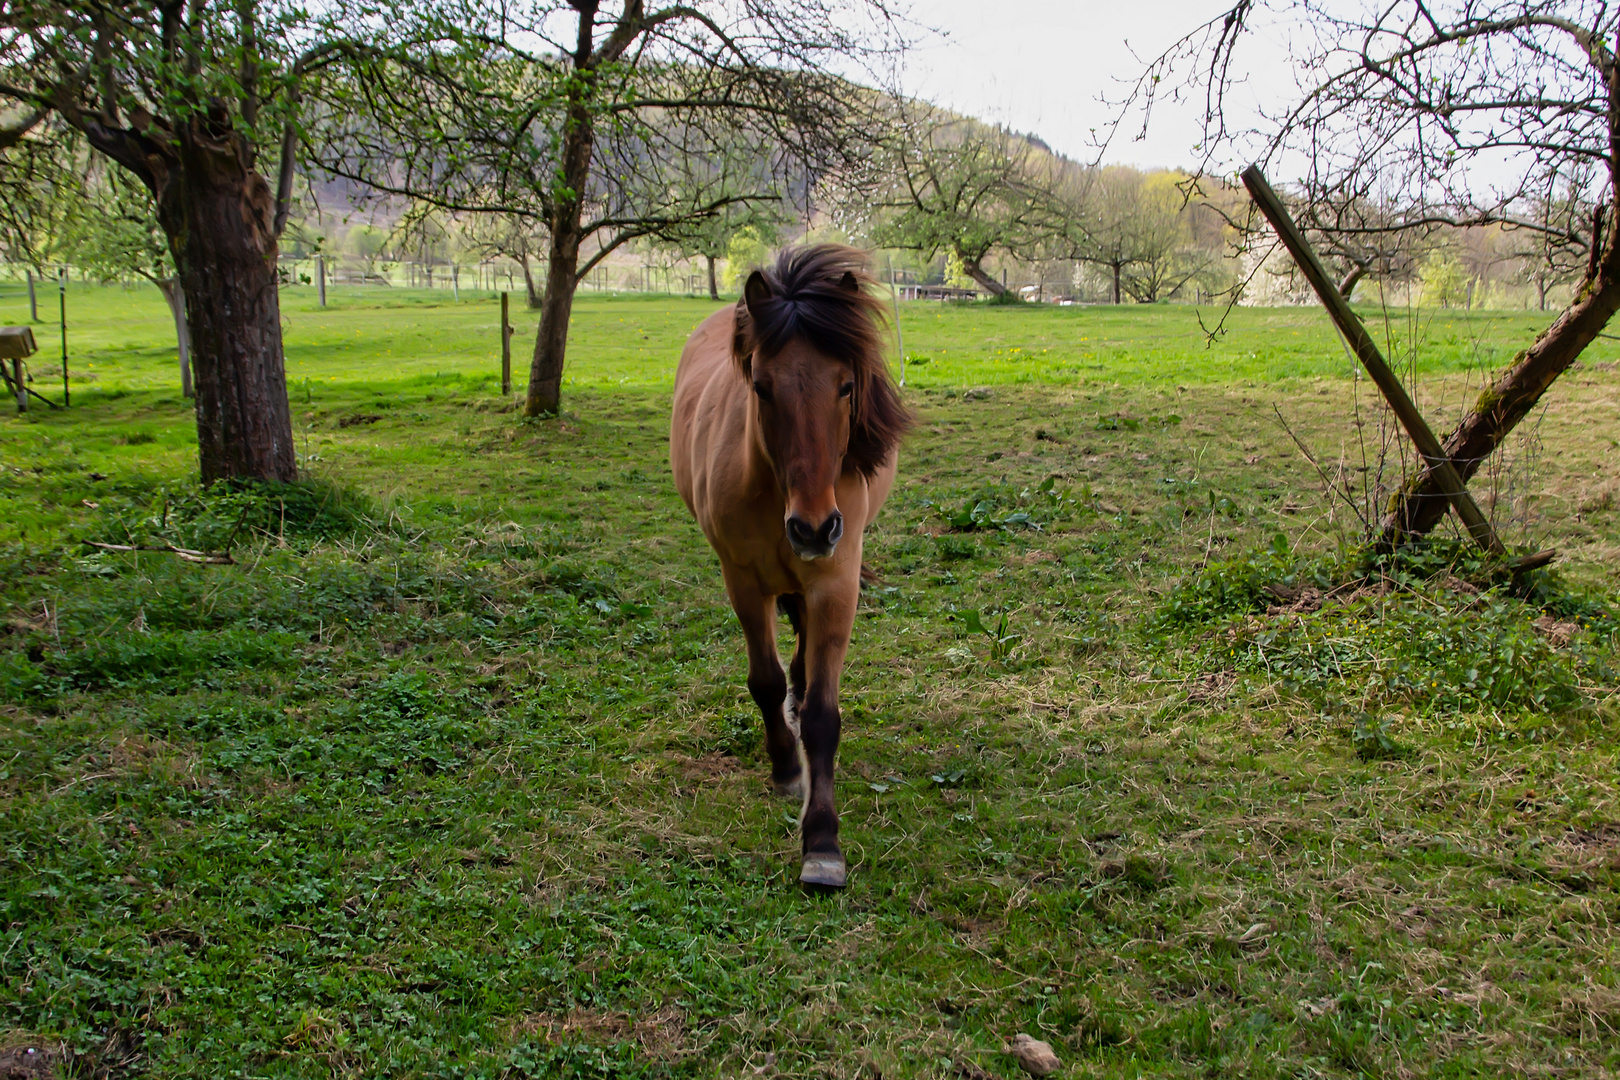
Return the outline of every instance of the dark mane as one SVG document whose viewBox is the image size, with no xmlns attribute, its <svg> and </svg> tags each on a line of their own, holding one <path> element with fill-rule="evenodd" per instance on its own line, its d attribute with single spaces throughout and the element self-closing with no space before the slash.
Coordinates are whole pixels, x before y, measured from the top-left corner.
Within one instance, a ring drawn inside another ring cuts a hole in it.
<svg viewBox="0 0 1620 1080">
<path fill-rule="evenodd" d="M 750 302 L 746 297 L 737 303 L 733 344 L 734 358 L 745 375 L 749 375 L 755 351 L 774 356 L 795 340 L 805 340 L 820 353 L 846 360 L 854 371 L 850 438 L 843 465 L 869 478 L 888 461 L 913 421 L 890 377 L 884 357 L 887 319 L 884 303 L 869 290 L 876 284 L 864 252 L 843 245 L 820 244 L 782 250 L 771 266 L 758 268 L 770 295 Z"/>
</svg>

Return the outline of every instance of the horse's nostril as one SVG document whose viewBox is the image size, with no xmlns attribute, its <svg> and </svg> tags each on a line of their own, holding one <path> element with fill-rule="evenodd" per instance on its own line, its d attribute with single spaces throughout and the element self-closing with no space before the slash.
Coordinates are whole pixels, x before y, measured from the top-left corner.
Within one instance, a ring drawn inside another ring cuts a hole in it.
<svg viewBox="0 0 1620 1080">
<path fill-rule="evenodd" d="M 786 523 L 790 539 L 801 545 L 810 545 L 815 539 L 816 531 L 806 521 L 796 516 L 791 516 Z"/>
<path fill-rule="evenodd" d="M 843 533 L 843 519 L 841 513 L 835 510 L 823 526 L 821 531 L 824 537 L 824 541 L 829 545 L 834 545 L 840 540 Z"/>
</svg>

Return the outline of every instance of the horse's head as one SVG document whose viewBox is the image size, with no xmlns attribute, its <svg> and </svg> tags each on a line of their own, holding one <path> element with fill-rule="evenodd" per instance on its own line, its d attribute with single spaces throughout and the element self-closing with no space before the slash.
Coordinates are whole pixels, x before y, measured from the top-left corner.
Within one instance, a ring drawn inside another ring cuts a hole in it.
<svg viewBox="0 0 1620 1080">
<path fill-rule="evenodd" d="M 843 520 L 836 501 L 835 484 L 847 470 L 871 475 L 887 460 L 909 421 L 883 363 L 882 302 L 865 289 L 870 282 L 863 253 L 833 244 L 784 251 L 771 269 L 751 272 L 738 311 L 734 350 L 744 376 L 750 381 L 763 451 L 771 463 L 785 502 L 784 530 L 795 553 L 805 560 L 831 556 L 843 534 Z"/>
</svg>

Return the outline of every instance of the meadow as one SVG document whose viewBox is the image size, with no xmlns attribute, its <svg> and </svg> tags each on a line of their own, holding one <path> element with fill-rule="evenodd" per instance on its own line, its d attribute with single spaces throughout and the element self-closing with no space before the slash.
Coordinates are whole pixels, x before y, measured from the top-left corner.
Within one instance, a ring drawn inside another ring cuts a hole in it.
<svg viewBox="0 0 1620 1080">
<path fill-rule="evenodd" d="M 682 340 L 715 305 L 690 298 L 583 296 L 575 311 L 563 416 L 530 422 L 498 391 L 498 308 L 491 297 L 398 290 L 283 290 L 289 387 L 305 482 L 289 489 L 198 490 L 191 405 L 179 396 L 168 315 L 154 291 L 75 287 L 69 297 L 73 405 L 0 422 L 0 1076 L 1015 1077 L 1003 1045 L 1018 1031 L 1052 1042 L 1068 1076 L 1453 1077 L 1620 1075 L 1620 579 L 1620 343 L 1602 339 L 1474 488 L 1513 545 L 1560 550 L 1552 571 L 1504 581 L 1447 532 L 1425 548 L 1378 558 L 1360 545 L 1372 482 L 1410 466 L 1327 322 L 1315 309 L 1239 309 L 1211 342 L 1211 309 L 903 305 L 907 399 L 918 415 L 893 496 L 866 543 L 871 568 L 844 682 L 839 794 L 852 886 L 830 897 L 799 891 L 795 810 L 772 797 L 738 633 L 711 554 L 674 493 L 665 463 L 669 393 Z M 1489 373 L 1535 337 L 1539 313 L 1367 309 L 1436 428 L 1447 428 Z M 229 566 L 87 543 L 231 550 Z M 55 328 L 41 326 L 36 386 L 57 398 Z M 533 321 L 525 312 L 513 348 L 520 385 Z M 0 321 L 23 321 L 27 301 L 0 294 Z"/>
</svg>

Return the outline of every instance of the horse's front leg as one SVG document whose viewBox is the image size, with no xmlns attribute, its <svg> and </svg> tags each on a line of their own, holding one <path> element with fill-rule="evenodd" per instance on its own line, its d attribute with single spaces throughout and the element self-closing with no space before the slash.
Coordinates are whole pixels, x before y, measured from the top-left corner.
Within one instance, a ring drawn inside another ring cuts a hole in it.
<svg viewBox="0 0 1620 1080">
<path fill-rule="evenodd" d="M 781 665 L 776 643 L 776 614 L 774 598 L 764 595 L 744 573 L 723 566 L 723 573 L 729 597 L 744 632 L 749 666 L 747 685 L 764 721 L 766 749 L 771 760 L 773 789 L 780 795 L 802 799 L 805 790 L 798 737 L 788 724 L 787 681 Z"/>
<path fill-rule="evenodd" d="M 800 704 L 800 733 L 809 772 L 809 794 L 802 822 L 803 857 L 800 880 L 807 885 L 840 888 L 847 883 L 847 865 L 838 843 L 839 822 L 834 795 L 834 770 L 841 729 L 838 696 L 841 673 L 851 634 L 858 594 L 858 576 L 846 582 L 828 581 L 823 588 L 809 590 L 805 598 L 801 650 L 805 666 L 805 698 Z"/>
</svg>

